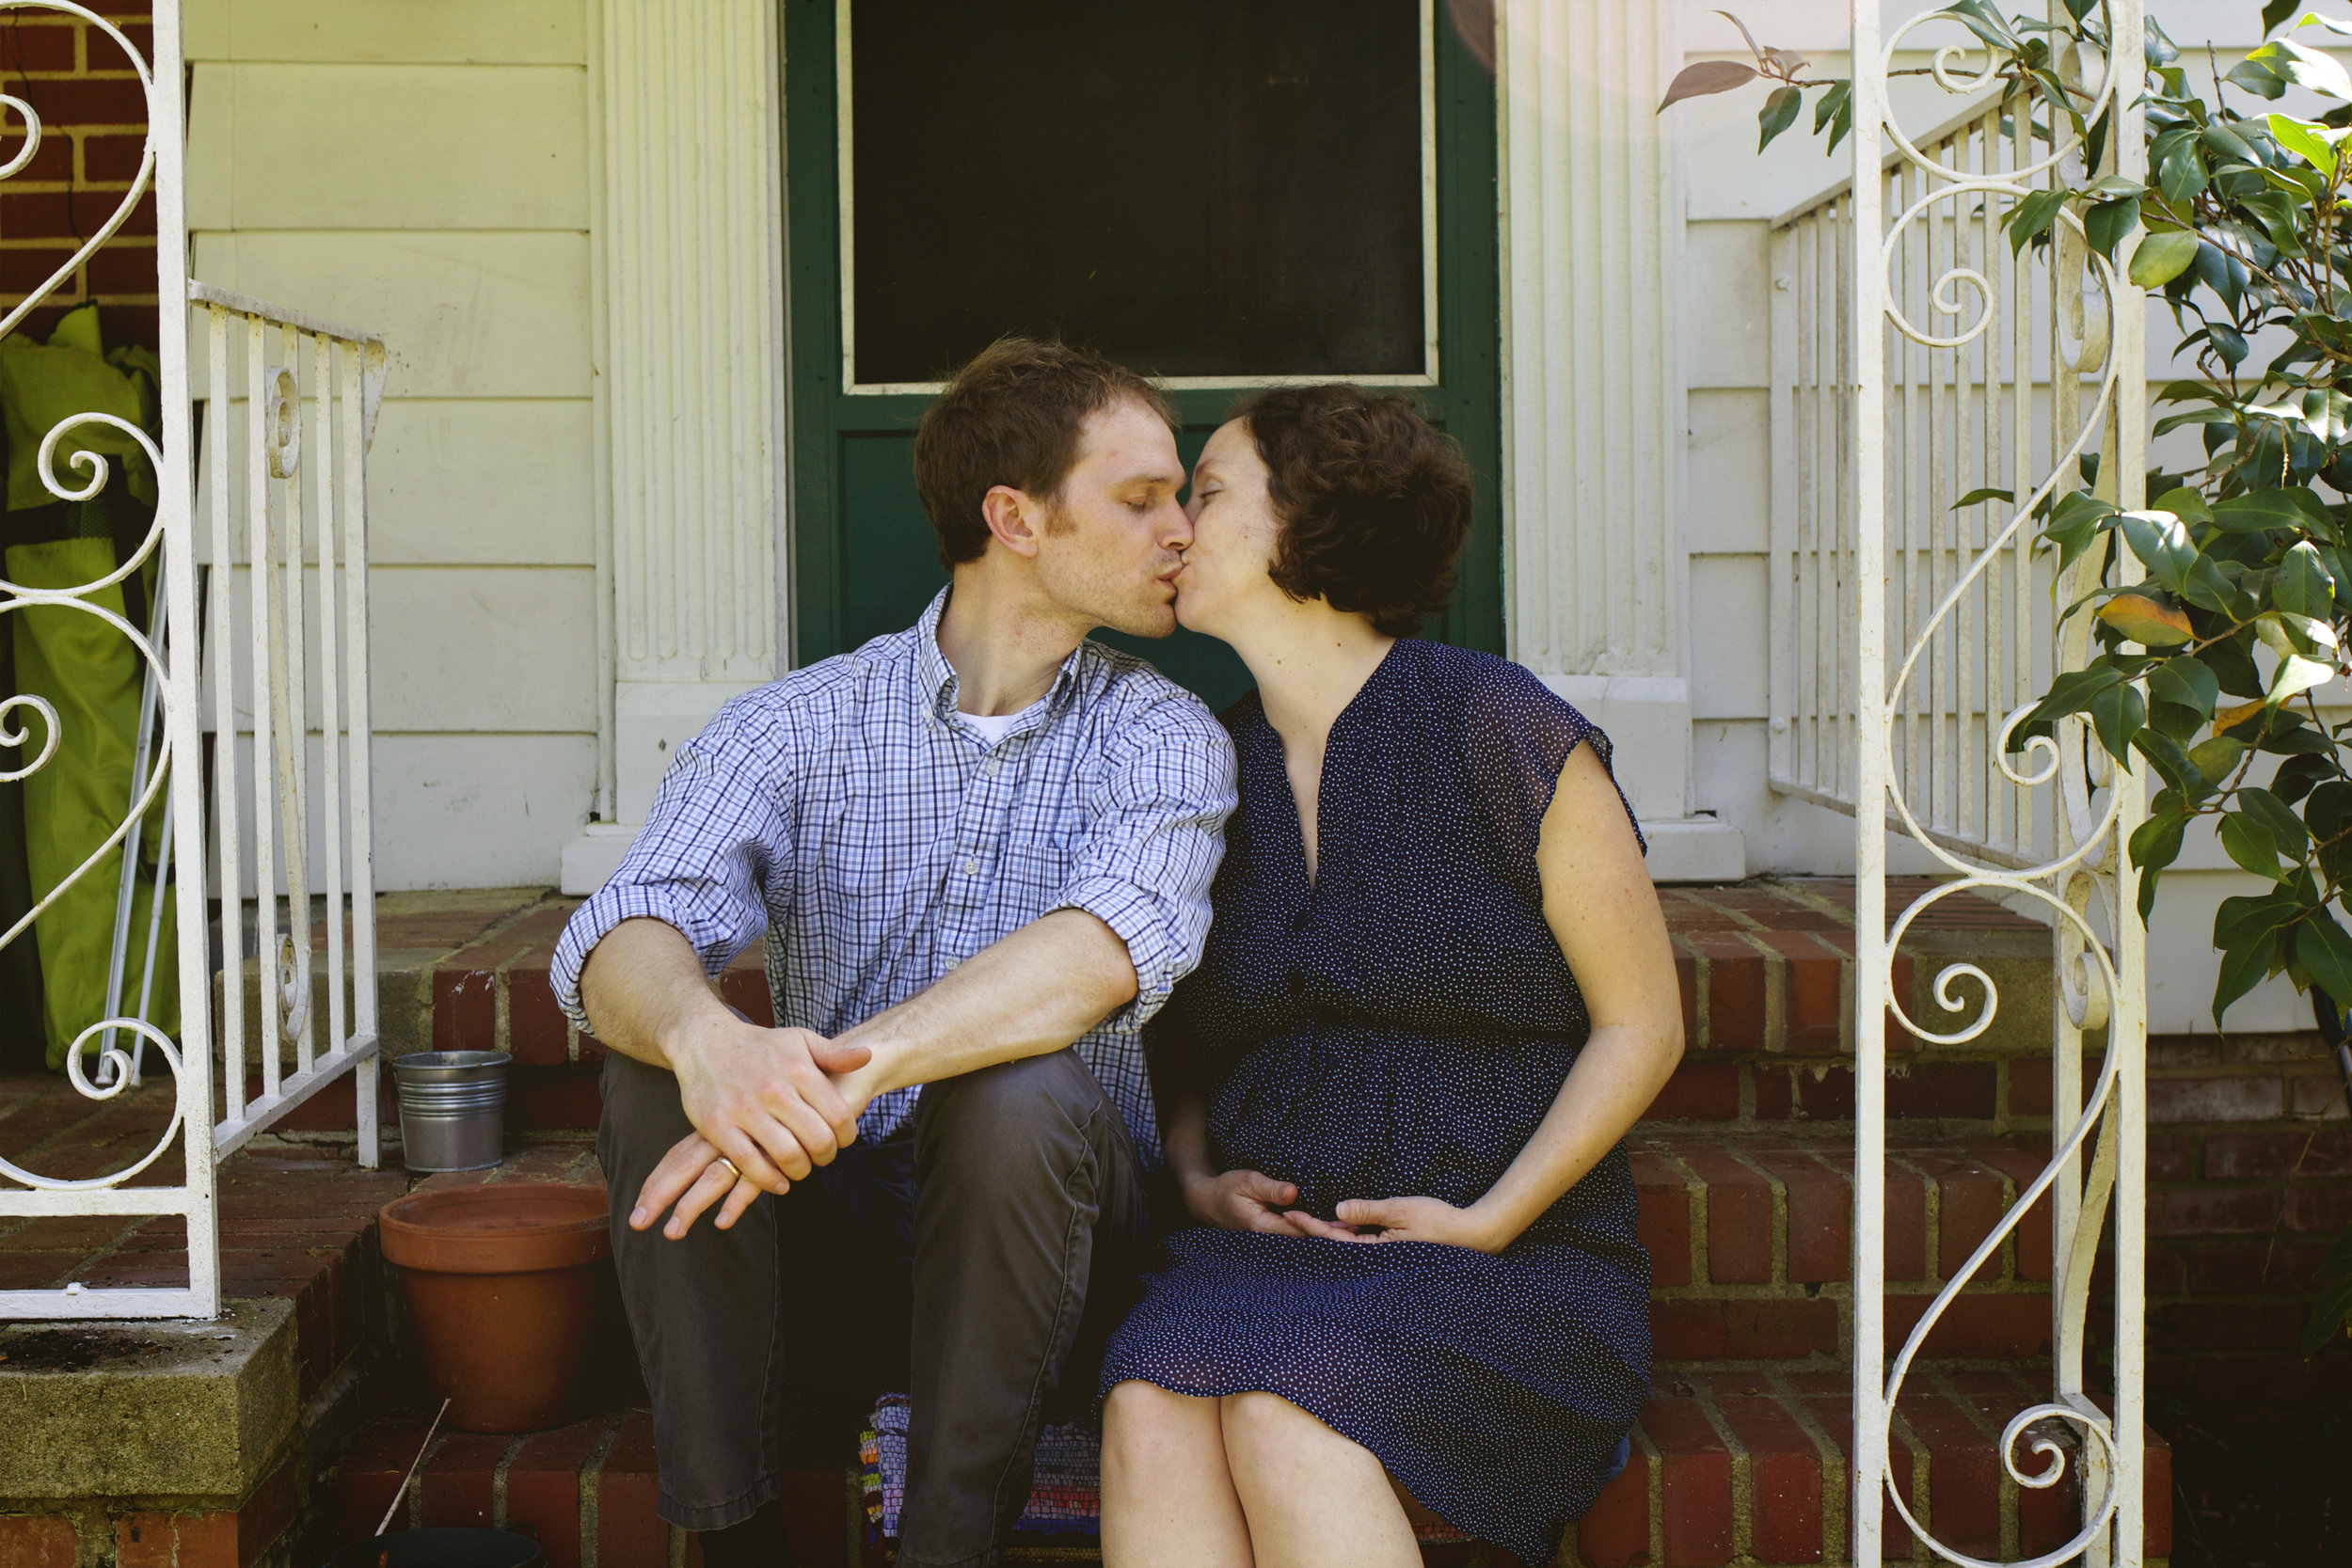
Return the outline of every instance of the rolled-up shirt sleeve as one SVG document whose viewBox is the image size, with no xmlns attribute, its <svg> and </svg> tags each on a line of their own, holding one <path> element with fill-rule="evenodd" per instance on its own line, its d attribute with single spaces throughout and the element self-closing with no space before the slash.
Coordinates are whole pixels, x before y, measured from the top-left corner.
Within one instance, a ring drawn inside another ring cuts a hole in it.
<svg viewBox="0 0 2352 1568">
<path fill-rule="evenodd" d="M 1130 1008 L 1137 1023 L 1156 1013 L 1175 984 L 1200 963 L 1210 921 L 1210 892 L 1223 851 L 1223 827 L 1236 804 L 1234 755 L 1229 735 L 1194 699 L 1173 696 L 1125 727 L 1089 794 L 1086 836 L 1054 908 L 1081 909 L 1104 921 L 1124 942 L 1136 974 L 1137 994 Z"/>
<path fill-rule="evenodd" d="M 614 875 L 569 917 L 550 967 L 550 982 L 562 1010 L 575 1027 L 587 1028 L 580 990 L 581 970 L 594 947 L 621 921 L 641 917 L 660 920 L 681 931 L 713 977 L 766 932 L 770 909 L 787 904 L 793 867 L 790 802 L 801 748 L 788 715 L 765 689 L 729 702 L 701 733 L 678 749 L 643 827 Z"/>
</svg>

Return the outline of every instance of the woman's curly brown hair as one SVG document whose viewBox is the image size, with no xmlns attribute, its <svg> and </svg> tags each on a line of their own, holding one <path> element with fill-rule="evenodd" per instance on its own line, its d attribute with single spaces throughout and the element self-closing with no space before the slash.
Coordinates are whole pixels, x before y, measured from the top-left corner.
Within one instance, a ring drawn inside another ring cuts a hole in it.
<svg viewBox="0 0 2352 1568">
<path fill-rule="evenodd" d="M 1349 384 L 1273 388 L 1244 402 L 1231 417 L 1245 420 L 1268 475 L 1268 495 L 1282 527 L 1269 577 L 1295 600 L 1324 599 L 1340 610 L 1365 614 L 1383 635 L 1408 636 L 1449 605 L 1456 580 L 1457 562 L 1472 521 L 1473 472 L 1454 440 L 1433 428 L 1411 399 L 1402 394 L 1375 394 Z"/>
</svg>

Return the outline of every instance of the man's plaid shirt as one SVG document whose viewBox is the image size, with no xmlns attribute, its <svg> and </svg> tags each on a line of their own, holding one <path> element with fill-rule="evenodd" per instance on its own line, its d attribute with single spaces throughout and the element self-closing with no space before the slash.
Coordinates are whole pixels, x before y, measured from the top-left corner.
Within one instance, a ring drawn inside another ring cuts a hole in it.
<svg viewBox="0 0 2352 1568">
<path fill-rule="evenodd" d="M 1225 820 L 1235 805 L 1235 768 L 1229 736 L 1199 701 L 1139 660 L 1087 641 L 1064 662 L 1044 702 L 992 749 L 957 714 L 957 678 L 936 645 L 945 591 L 914 626 L 735 699 L 675 755 L 645 824 L 612 879 L 574 913 L 559 944 L 550 979 L 566 1016 L 584 1028 L 578 980 L 588 953 L 622 919 L 648 915 L 679 928 L 714 976 L 764 932 L 776 1022 L 833 1037 L 930 987 L 956 964 L 1048 911 L 1071 907 L 1096 914 L 1124 941 L 1137 974 L 1138 998 L 1077 1041 L 1076 1049 L 1121 1112 L 1148 1165 L 1159 1162 L 1159 1133 L 1141 1047 L 1141 1026 L 1201 957 Z M 907 1117 L 919 1088 L 879 1097 L 861 1119 L 862 1135 L 878 1139 Z"/>
</svg>

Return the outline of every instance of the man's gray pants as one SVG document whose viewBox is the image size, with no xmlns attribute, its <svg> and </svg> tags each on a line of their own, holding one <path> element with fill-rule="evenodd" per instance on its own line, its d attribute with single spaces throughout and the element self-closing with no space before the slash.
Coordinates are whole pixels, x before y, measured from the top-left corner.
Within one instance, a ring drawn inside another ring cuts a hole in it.
<svg viewBox="0 0 2352 1568">
<path fill-rule="evenodd" d="M 612 1053 L 605 1064 L 598 1152 L 611 1192 L 612 1244 L 624 1300 L 653 1403 L 663 1518 L 692 1530 L 717 1529 L 743 1520 L 778 1494 L 783 1468 L 844 1465 L 875 1393 L 903 1387 L 910 1395 L 909 1471 L 898 1560 L 906 1568 L 993 1565 L 1029 1495 L 1035 1440 L 1047 1415 L 1089 1407 L 1102 1340 L 1132 1302 L 1135 1273 L 1152 1236 L 1148 1188 L 1129 1132 L 1092 1073 L 1068 1049 L 926 1085 L 910 1124 L 878 1144 L 856 1143 L 782 1197 L 763 1196 L 725 1232 L 706 1217 L 678 1242 L 627 1225 L 639 1187 L 666 1152 L 691 1131 L 674 1074 Z"/>
</svg>

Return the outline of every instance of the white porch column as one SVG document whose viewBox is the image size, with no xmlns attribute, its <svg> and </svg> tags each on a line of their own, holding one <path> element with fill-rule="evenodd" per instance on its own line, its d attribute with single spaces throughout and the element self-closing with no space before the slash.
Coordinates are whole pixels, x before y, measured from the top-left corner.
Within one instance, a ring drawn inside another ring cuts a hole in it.
<svg viewBox="0 0 2352 1568">
<path fill-rule="evenodd" d="M 1692 813 L 1686 565 L 1681 522 L 1685 411 L 1674 280 L 1684 220 L 1676 157 L 1655 108 L 1680 57 L 1675 8 L 1652 0 L 1503 0 L 1497 6 L 1506 609 L 1511 654 L 1607 730 L 1617 748 L 1617 773 L 1651 843 L 1651 874 L 1660 880 L 1733 880 L 1745 873 L 1739 830 Z"/>
<path fill-rule="evenodd" d="M 787 660 L 790 606 L 780 566 L 786 496 L 781 72 L 772 0 L 601 0 L 592 87 L 598 107 L 601 172 L 596 211 L 598 434 L 602 457 L 603 647 L 609 659 L 599 820 L 564 852 L 564 890 L 590 892 L 609 875 L 646 812 L 675 746 L 696 732 L 727 698 L 776 677 Z"/>
</svg>

